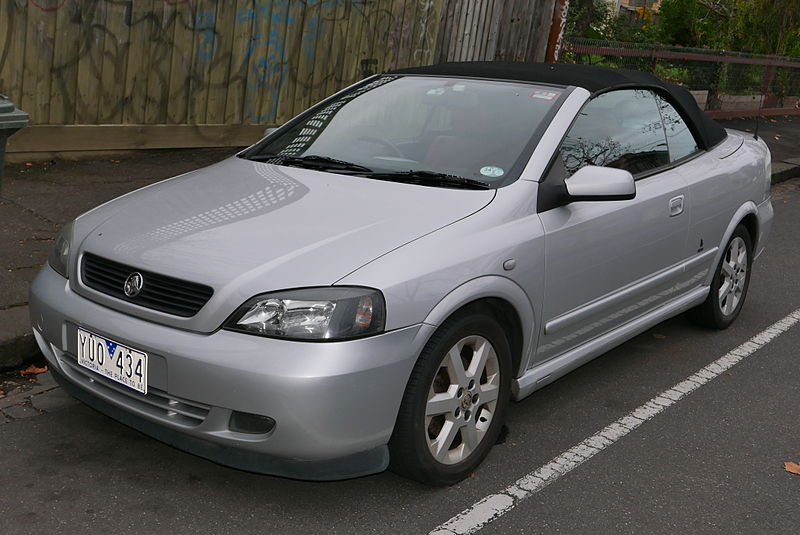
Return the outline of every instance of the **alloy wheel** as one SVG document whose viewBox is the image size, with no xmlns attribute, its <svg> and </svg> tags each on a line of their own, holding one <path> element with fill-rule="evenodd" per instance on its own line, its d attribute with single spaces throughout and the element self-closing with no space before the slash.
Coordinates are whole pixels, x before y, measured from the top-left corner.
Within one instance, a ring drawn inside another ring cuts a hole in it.
<svg viewBox="0 0 800 535">
<path fill-rule="evenodd" d="M 464 460 L 477 449 L 486 436 L 496 411 L 500 389 L 500 364 L 494 347 L 485 337 L 472 335 L 461 339 L 446 353 L 431 384 L 425 409 L 426 436 L 428 448 L 433 457 L 442 464 L 455 464 Z"/>
<path fill-rule="evenodd" d="M 743 239 L 737 236 L 730 242 L 721 266 L 721 281 L 718 293 L 718 302 L 721 311 L 726 317 L 734 312 L 742 297 L 746 285 L 748 265 L 747 248 Z"/>
</svg>

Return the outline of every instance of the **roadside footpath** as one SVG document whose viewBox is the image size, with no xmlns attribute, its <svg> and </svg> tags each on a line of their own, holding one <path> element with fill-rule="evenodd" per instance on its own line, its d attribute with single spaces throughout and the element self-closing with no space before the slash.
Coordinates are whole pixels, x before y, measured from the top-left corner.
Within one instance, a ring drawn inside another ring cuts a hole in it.
<svg viewBox="0 0 800 535">
<path fill-rule="evenodd" d="M 28 286 L 46 260 L 54 239 L 60 227 L 82 213 L 110 199 L 160 180 L 211 164 L 233 154 L 236 148 L 145 151 L 117 158 L 107 156 L 75 161 L 49 161 L 7 165 L 0 201 L 0 372 L 17 369 L 41 357 L 31 334 L 28 316 Z M 773 184 L 800 175 L 800 117 L 780 117 L 760 119 L 759 134 L 771 148 L 773 163 Z M 754 132 L 755 119 L 720 121 L 725 127 Z"/>
<path fill-rule="evenodd" d="M 35 162 L 7 165 L 0 200 L 0 372 L 18 368 L 41 357 L 30 330 L 28 315 L 28 287 L 41 266 L 45 263 L 55 237 L 63 225 L 88 210 L 113 198 L 155 182 L 211 164 L 235 153 L 236 149 L 198 149 L 141 151 L 132 156 L 116 158 L 107 156 L 76 161 L 59 161 Z"/>
</svg>

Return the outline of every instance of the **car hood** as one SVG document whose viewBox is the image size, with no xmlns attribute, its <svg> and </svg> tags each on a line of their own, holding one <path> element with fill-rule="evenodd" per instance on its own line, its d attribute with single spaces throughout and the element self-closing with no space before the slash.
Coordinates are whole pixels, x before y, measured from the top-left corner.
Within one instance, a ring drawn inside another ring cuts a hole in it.
<svg viewBox="0 0 800 535">
<path fill-rule="evenodd" d="M 72 281 L 76 291 L 112 307 L 153 320 L 201 331 L 213 330 L 246 299 L 258 293 L 289 288 L 331 284 L 374 259 L 413 240 L 478 211 L 493 200 L 494 190 L 466 190 L 418 186 L 260 163 L 233 157 L 212 166 L 147 187 L 111 202 L 79 219 L 75 229 L 80 253 L 88 252 L 141 269 L 211 286 L 215 292 L 208 304 L 193 318 L 177 318 L 103 295 Z"/>
</svg>

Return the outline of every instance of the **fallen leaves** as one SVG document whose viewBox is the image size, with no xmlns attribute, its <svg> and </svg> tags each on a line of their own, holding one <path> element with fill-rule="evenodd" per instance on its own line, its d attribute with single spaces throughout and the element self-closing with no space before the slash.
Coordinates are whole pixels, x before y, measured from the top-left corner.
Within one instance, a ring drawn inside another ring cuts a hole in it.
<svg viewBox="0 0 800 535">
<path fill-rule="evenodd" d="M 799 464 L 795 462 L 784 462 L 784 469 L 788 472 L 792 473 L 793 474 L 800 475 L 800 464 Z"/>
<path fill-rule="evenodd" d="M 38 367 L 32 364 L 19 372 L 21 376 L 36 375 L 49 371 L 47 365 L 43 367 Z"/>
</svg>

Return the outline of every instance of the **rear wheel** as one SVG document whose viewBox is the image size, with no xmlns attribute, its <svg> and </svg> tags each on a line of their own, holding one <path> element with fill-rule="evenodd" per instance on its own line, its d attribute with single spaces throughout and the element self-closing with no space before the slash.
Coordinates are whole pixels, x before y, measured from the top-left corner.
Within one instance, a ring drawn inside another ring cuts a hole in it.
<svg viewBox="0 0 800 535">
<path fill-rule="evenodd" d="M 471 473 L 486 456 L 497 439 L 508 402 L 511 377 L 511 362 L 509 345 L 503 331 L 492 316 L 482 311 L 471 311 L 448 320 L 433 336 L 423 351 L 413 371 L 406 390 L 390 444 L 391 467 L 397 473 L 430 485 L 447 485 L 460 481 Z"/>
<path fill-rule="evenodd" d="M 744 303 L 749 285 L 752 260 L 752 241 L 749 233 L 743 225 L 739 225 L 735 230 L 728 243 L 716 270 L 708 297 L 704 303 L 688 312 L 689 318 L 696 323 L 712 328 L 725 329 L 730 326 L 739 314 Z"/>
</svg>

